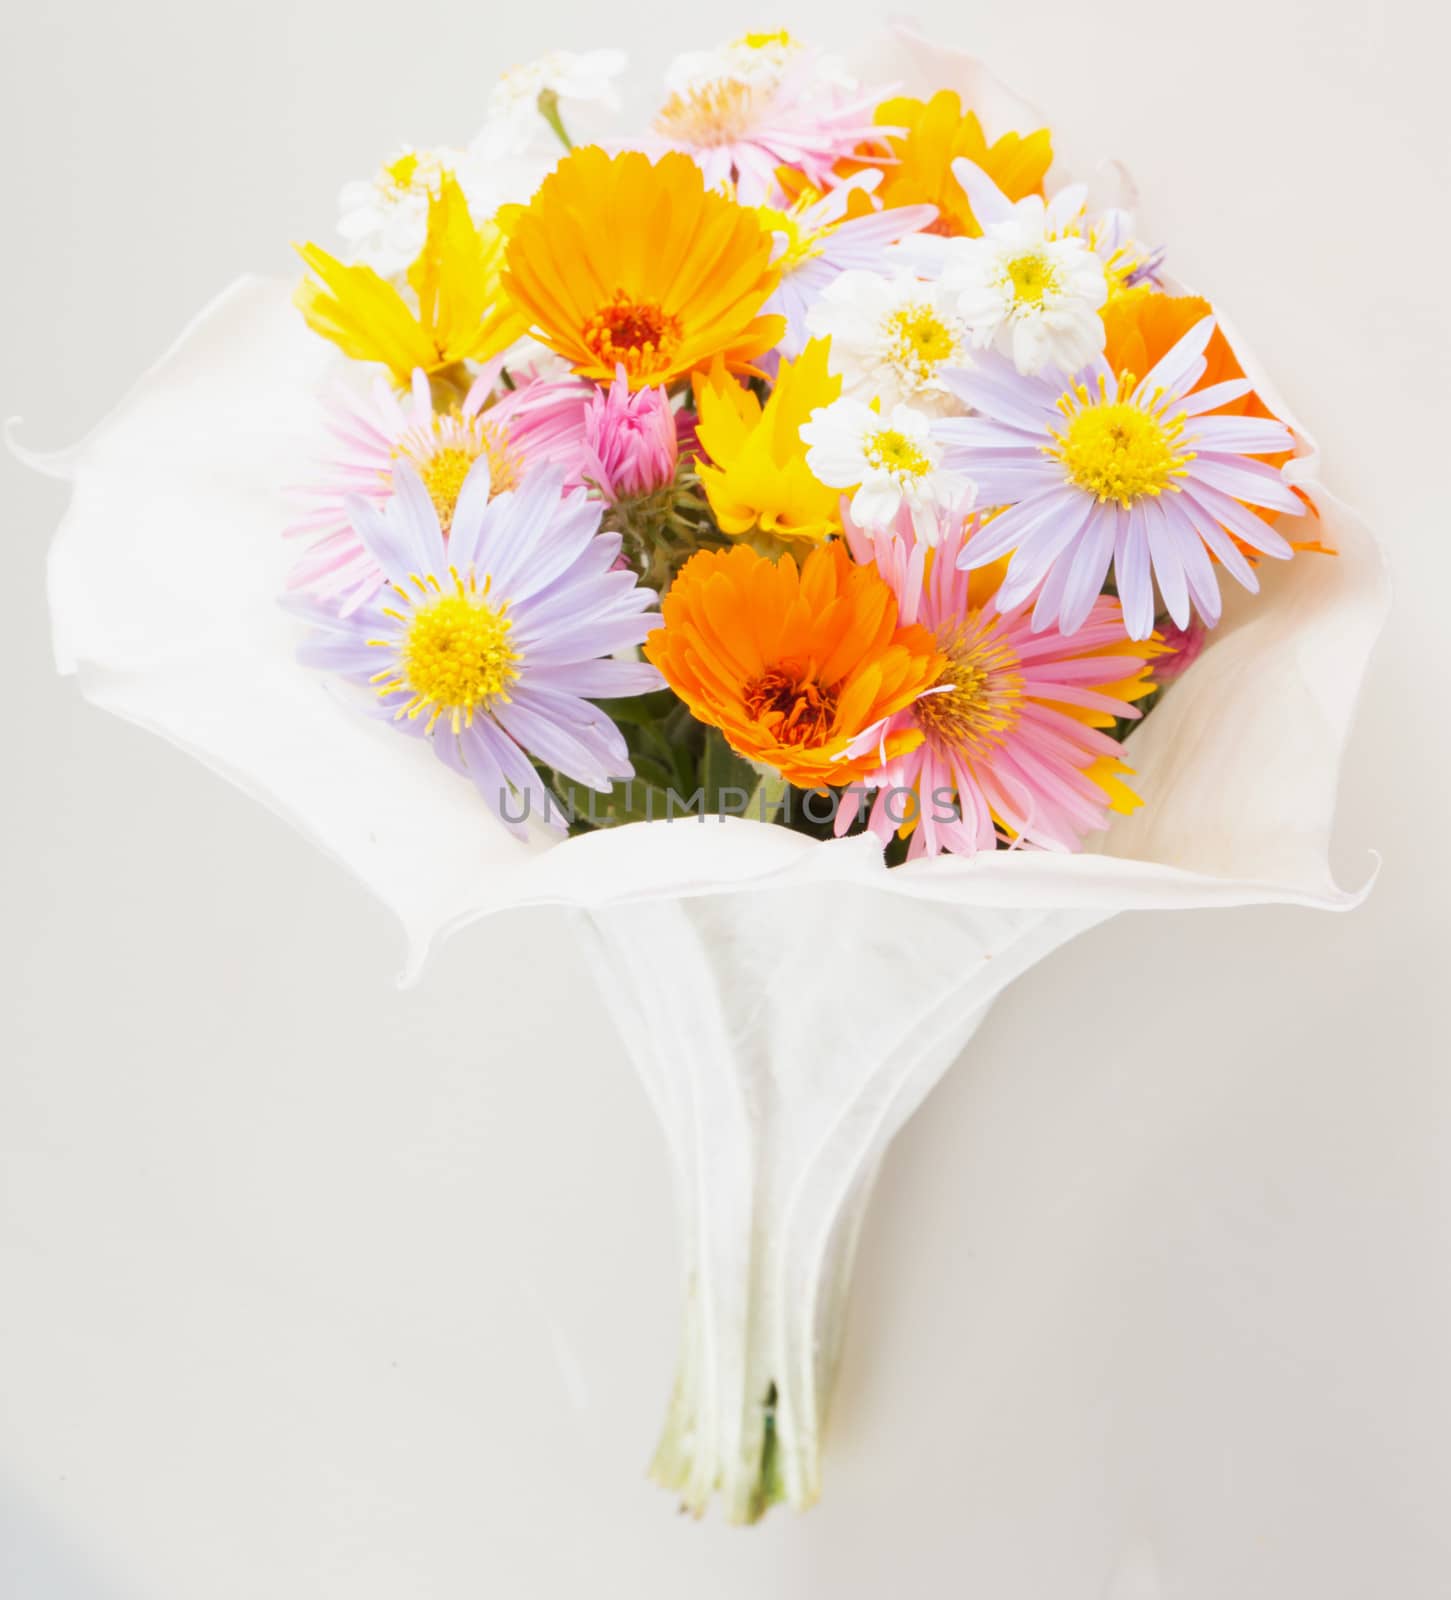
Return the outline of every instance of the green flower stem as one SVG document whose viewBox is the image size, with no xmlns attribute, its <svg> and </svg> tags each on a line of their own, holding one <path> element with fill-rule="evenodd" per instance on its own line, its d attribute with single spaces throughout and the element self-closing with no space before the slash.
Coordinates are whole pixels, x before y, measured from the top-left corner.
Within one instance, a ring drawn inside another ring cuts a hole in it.
<svg viewBox="0 0 1451 1600">
<path fill-rule="evenodd" d="M 554 90 L 546 88 L 540 91 L 536 102 L 538 110 L 562 144 L 566 151 L 572 151 L 574 146 L 563 123 L 559 110 L 559 97 Z"/>
<path fill-rule="evenodd" d="M 748 802 L 745 813 L 746 817 L 755 820 L 768 822 L 785 819 L 791 785 L 782 775 L 771 769 L 766 769 L 762 773 Z"/>
</svg>

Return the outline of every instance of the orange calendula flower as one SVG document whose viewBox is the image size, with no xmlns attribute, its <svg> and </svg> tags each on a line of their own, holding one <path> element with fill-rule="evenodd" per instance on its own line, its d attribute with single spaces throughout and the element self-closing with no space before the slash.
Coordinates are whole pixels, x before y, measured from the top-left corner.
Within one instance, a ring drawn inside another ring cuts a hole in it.
<svg viewBox="0 0 1451 1600">
<path fill-rule="evenodd" d="M 505 284 L 512 300 L 543 342 L 572 362 L 577 373 L 604 382 L 623 366 L 631 389 L 668 383 L 719 358 L 732 371 L 752 371 L 751 362 L 775 345 L 784 330 L 783 318 L 759 314 L 780 276 L 771 263 L 773 239 L 754 212 L 706 189 L 699 167 L 687 156 L 670 152 L 654 163 L 640 151 L 613 155 L 591 146 L 568 154 L 544 182 L 528 206 L 510 214 Z"/>
<path fill-rule="evenodd" d="M 965 193 L 951 171 L 953 161 L 963 156 L 985 171 L 1013 202 L 1043 191 L 1043 181 L 1052 159 L 1051 135 L 1043 128 L 1025 136 L 1011 131 L 989 145 L 976 113 L 964 109 L 956 91 L 942 90 L 927 101 L 899 97 L 879 104 L 874 117 L 879 126 L 906 129 L 905 134 L 887 134 L 883 140 L 890 158 L 876 195 L 887 208 L 925 203 L 937 205 L 940 216 L 925 232 L 976 237 L 982 232 Z M 864 164 L 872 164 L 870 156 L 862 156 Z"/>
<path fill-rule="evenodd" d="M 938 678 L 945 661 L 930 633 L 920 626 L 899 626 L 897 600 L 873 565 L 855 565 L 838 540 L 812 551 L 799 568 L 790 554 L 775 562 L 742 545 L 725 552 L 698 552 L 682 569 L 662 604 L 663 624 L 646 639 L 645 653 L 699 720 L 719 728 L 732 748 L 801 787 L 851 783 L 888 760 L 920 744 L 920 730 L 887 731 L 884 724 Z"/>
</svg>

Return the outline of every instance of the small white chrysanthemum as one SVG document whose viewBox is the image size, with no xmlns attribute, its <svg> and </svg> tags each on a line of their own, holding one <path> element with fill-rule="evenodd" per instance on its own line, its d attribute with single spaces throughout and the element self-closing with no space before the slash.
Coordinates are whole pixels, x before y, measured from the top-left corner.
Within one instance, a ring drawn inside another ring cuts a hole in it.
<svg viewBox="0 0 1451 1600">
<path fill-rule="evenodd" d="M 979 348 L 991 346 L 1012 360 L 1020 373 L 1031 376 L 1051 365 L 1069 372 L 1076 371 L 1104 348 L 1105 330 L 1100 312 L 1109 292 L 1103 264 L 1081 237 L 1049 238 L 1045 231 L 1042 199 L 1036 196 L 1018 204 L 1012 219 L 990 225 L 982 237 L 954 239 L 940 280 Z"/>
<path fill-rule="evenodd" d="M 887 414 L 858 399 L 844 398 L 815 411 L 799 432 L 808 447 L 807 466 L 817 479 L 828 486 L 854 492 L 850 507 L 853 520 L 863 528 L 886 529 L 906 506 L 919 539 L 934 543 L 944 520 L 967 514 L 975 498 L 975 487 L 966 474 L 944 468 L 929 416 L 905 404 L 896 404 Z"/>
<path fill-rule="evenodd" d="M 970 330 L 975 347 L 994 347 L 1027 376 L 1051 366 L 1074 372 L 1104 349 L 1105 331 L 1100 311 L 1109 296 L 1106 266 L 1082 235 L 1082 190 L 1064 190 L 1050 203 L 1035 195 L 1012 203 L 977 165 L 959 158 L 952 169 L 967 192 L 984 230 L 982 237 L 943 240 L 939 283 Z"/>
<path fill-rule="evenodd" d="M 713 50 L 683 53 L 672 61 L 664 77 L 668 90 L 682 95 L 707 83 L 729 78 L 758 87 L 774 88 L 790 70 L 801 66 L 809 54 L 803 42 L 785 29 L 768 32 L 747 33 Z M 838 58 L 810 52 L 813 75 L 819 80 L 845 89 L 856 85 Z"/>
<path fill-rule="evenodd" d="M 443 175 L 454 171 L 462 158 L 457 152 L 405 147 L 384 164 L 372 178 L 347 182 L 339 193 L 338 234 L 349 245 L 352 259 L 390 277 L 404 271 L 418 255 L 425 239 L 430 190 L 436 190 Z"/>
<path fill-rule="evenodd" d="M 523 155 L 546 126 L 541 114 L 540 95 L 549 93 L 562 105 L 592 104 L 617 111 L 620 101 L 613 81 L 624 72 L 628 59 L 621 50 L 604 49 L 585 52 L 552 51 L 534 61 L 502 73 L 491 93 L 485 125 L 474 146 L 488 157 Z"/>
<path fill-rule="evenodd" d="M 539 163 L 488 157 L 475 150 L 402 148 L 370 179 L 350 181 L 340 190 L 338 232 L 349 247 L 349 259 L 396 281 L 418 257 L 426 238 L 430 195 L 436 193 L 445 177 L 453 177 L 462 189 L 475 223 L 483 224 L 506 202 L 526 199 L 544 173 Z"/>
<path fill-rule="evenodd" d="M 960 410 L 941 378 L 946 369 L 968 365 L 971 340 L 968 328 L 941 287 L 902 273 L 892 277 L 851 269 L 827 285 L 805 316 L 811 336 L 831 338 L 830 369 L 843 377 L 845 395 L 876 400 L 888 407 L 905 402 L 936 412 Z"/>
</svg>

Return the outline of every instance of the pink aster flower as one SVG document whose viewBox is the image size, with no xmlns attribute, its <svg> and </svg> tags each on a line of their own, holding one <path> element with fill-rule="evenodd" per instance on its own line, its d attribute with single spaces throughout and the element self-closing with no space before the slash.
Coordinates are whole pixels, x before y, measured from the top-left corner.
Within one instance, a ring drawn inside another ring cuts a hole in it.
<svg viewBox="0 0 1451 1600">
<path fill-rule="evenodd" d="M 1078 633 L 1068 638 L 1054 628 L 1035 632 L 1024 607 L 1005 608 L 989 574 L 969 575 L 957 566 L 972 523 L 942 531 L 935 549 L 899 530 L 868 534 L 848 524 L 845 537 L 858 562 L 874 561 L 897 598 L 901 623 L 919 623 L 933 632 L 947 663 L 937 682 L 891 722 L 891 731 L 920 730 L 923 743 L 884 765 L 865 781 L 875 797 L 851 790 L 837 815 L 836 830 L 842 834 L 868 806 L 868 827 L 885 845 L 895 832 L 910 833 L 909 857 L 995 849 L 1000 841 L 1060 851 L 1077 851 L 1085 835 L 1105 825 L 1110 811 L 1131 811 L 1140 802 L 1125 783 L 1121 748 L 1105 731 L 1119 718 L 1139 715 L 1132 702 L 1150 693 L 1149 662 L 1159 648 L 1128 643 L 1117 599 L 1098 596 Z"/>
<path fill-rule="evenodd" d="M 760 208 L 761 221 L 776 235 L 775 259 L 783 276 L 762 310 L 785 316 L 787 329 L 777 348 L 780 357 L 795 360 L 810 338 L 806 316 L 823 292 L 844 272 L 855 270 L 887 275 L 894 261 L 890 246 L 930 225 L 938 215 L 935 205 L 916 205 L 873 211 L 866 196 L 881 180 L 880 172 L 867 170 L 820 197 L 808 194 L 784 209 Z"/>
<path fill-rule="evenodd" d="M 304 664 L 338 673 L 375 695 L 379 710 L 403 731 L 428 740 L 441 761 L 472 781 L 491 810 L 521 837 L 530 814 L 558 829 L 566 822 L 533 762 L 601 791 L 634 774 L 625 742 L 614 722 L 590 701 L 647 692 L 662 682 L 654 667 L 612 653 L 639 644 L 659 619 L 648 611 L 657 597 L 628 571 L 613 570 L 622 545 L 619 535 L 598 533 L 601 507 L 581 490 L 565 491 L 559 470 L 538 471 L 517 489 L 493 495 L 487 456 L 472 467 L 455 501 L 447 539 L 428 487 L 409 461 L 396 465 L 391 498 L 382 503 L 357 495 L 346 508 L 358 539 L 382 574 L 384 588 L 343 616 L 314 598 L 293 597 L 286 606 L 315 630 L 298 654 Z"/>
<path fill-rule="evenodd" d="M 779 73 L 732 74 L 684 81 L 667 99 L 641 145 L 652 157 L 674 149 L 690 156 L 701 167 L 708 188 L 733 184 L 740 203 L 750 205 L 769 203 L 779 192 L 776 169 L 787 166 L 802 174 L 813 187 L 824 190 L 832 184 L 835 165 L 863 143 L 893 131 L 874 124 L 873 113 L 880 93 L 863 94 L 824 80 L 809 52 L 784 63 Z"/>
<path fill-rule="evenodd" d="M 578 379 L 526 380 L 488 404 L 500 368 L 497 362 L 483 372 L 459 407 L 436 411 L 426 375 L 415 371 L 410 390 L 401 395 L 381 376 L 365 394 L 342 390 L 328 404 L 328 429 L 340 452 L 321 466 L 317 480 L 294 490 L 308 508 L 285 532 L 287 537 L 307 540 L 308 548 L 289 574 L 288 586 L 341 602 L 345 611 L 375 593 L 384 580 L 344 507 L 349 496 L 358 495 L 380 504 L 392 494 L 396 467 L 406 461 L 420 477 L 447 534 L 461 486 L 476 462 L 486 460 L 494 493 L 516 487 L 539 468 L 558 464 L 573 472 L 582 461 L 583 422 L 593 386 Z"/>
<path fill-rule="evenodd" d="M 1129 636 L 1147 640 L 1155 625 L 1155 584 L 1172 619 L 1184 627 L 1192 605 L 1210 628 L 1219 620 L 1222 602 L 1211 556 L 1251 592 L 1259 582 L 1238 541 L 1265 556 L 1288 560 L 1293 548 L 1254 508 L 1298 517 L 1305 509 L 1278 468 L 1253 458 L 1291 450 L 1294 438 L 1284 423 L 1260 417 L 1206 414 L 1251 390 L 1249 380 L 1235 379 L 1199 388 L 1214 319 L 1206 316 L 1187 332 L 1142 379 L 1116 376 L 1100 356 L 1070 379 L 1055 371 L 1028 378 L 995 354 L 984 355 L 973 368 L 946 374 L 946 385 L 979 414 L 936 424 L 946 463 L 969 474 L 978 485 L 978 505 L 1004 507 L 959 556 L 965 568 L 981 568 L 1012 554 L 999 602 L 1008 610 L 1036 594 L 1033 626 L 1073 633 L 1090 617 L 1112 566 Z"/>
<path fill-rule="evenodd" d="M 679 451 L 677 423 L 665 390 L 656 386 L 631 393 L 624 367 L 619 367 L 615 382 L 604 389 L 597 389 L 589 399 L 583 420 L 580 478 L 597 489 L 607 502 L 643 497 L 673 482 Z"/>
</svg>

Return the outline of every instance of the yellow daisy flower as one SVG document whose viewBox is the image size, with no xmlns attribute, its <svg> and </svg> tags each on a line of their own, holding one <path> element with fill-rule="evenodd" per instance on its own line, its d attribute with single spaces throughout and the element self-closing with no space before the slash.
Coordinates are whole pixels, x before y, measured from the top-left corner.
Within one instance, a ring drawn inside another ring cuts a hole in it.
<svg viewBox="0 0 1451 1600">
<path fill-rule="evenodd" d="M 416 311 L 395 286 L 368 266 L 344 264 L 313 243 L 299 247 L 299 253 L 316 278 L 301 282 L 294 299 L 310 326 L 353 359 L 383 363 L 401 385 L 407 383 L 416 368 L 432 374 L 463 360 L 487 361 L 523 335 L 526 326 L 500 288 L 506 237 L 495 224 L 475 224 L 457 179 L 445 172 L 430 199 L 424 248 L 406 274 L 417 303 Z"/>
<path fill-rule="evenodd" d="M 719 527 L 733 537 L 762 535 L 769 539 L 816 544 L 841 531 L 840 492 L 821 483 L 808 469 L 799 429 L 812 413 L 839 398 L 843 381 L 828 372 L 829 340 L 811 340 L 795 362 L 781 361 L 777 380 L 764 407 L 753 391 L 730 378 L 720 365 L 696 380 L 697 436 L 710 460 L 699 462 L 700 478 Z"/>
</svg>

